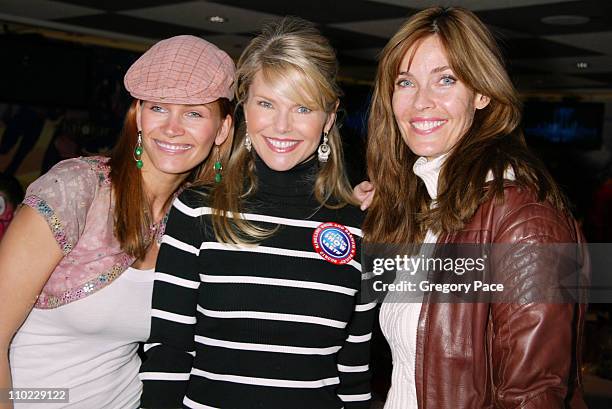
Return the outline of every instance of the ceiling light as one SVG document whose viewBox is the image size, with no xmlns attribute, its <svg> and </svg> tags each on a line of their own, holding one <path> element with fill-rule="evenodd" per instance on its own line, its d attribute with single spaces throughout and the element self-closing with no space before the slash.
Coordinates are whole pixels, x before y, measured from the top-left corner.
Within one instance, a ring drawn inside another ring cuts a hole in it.
<svg viewBox="0 0 612 409">
<path fill-rule="evenodd" d="M 551 16 L 543 17 L 541 20 L 543 23 L 551 25 L 557 25 L 568 26 L 585 24 L 589 22 L 590 18 L 585 16 L 573 15 L 555 15 Z"/>
<path fill-rule="evenodd" d="M 224 23 L 228 21 L 228 19 L 222 16 L 216 15 L 214 16 L 212 16 L 208 17 L 209 22 L 214 23 Z"/>
</svg>

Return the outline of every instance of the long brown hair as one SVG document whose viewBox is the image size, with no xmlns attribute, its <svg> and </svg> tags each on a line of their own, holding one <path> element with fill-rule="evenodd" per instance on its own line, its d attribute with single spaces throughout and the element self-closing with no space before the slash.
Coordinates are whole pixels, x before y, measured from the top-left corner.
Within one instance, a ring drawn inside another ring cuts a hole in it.
<svg viewBox="0 0 612 409">
<path fill-rule="evenodd" d="M 256 74 L 261 71 L 265 78 L 273 84 L 282 83 L 287 97 L 330 114 L 335 114 L 341 91 L 336 81 L 338 65 L 335 53 L 329 43 L 311 23 L 295 17 L 286 17 L 279 20 L 266 24 L 259 35 L 251 41 L 242 54 L 237 65 L 237 103 L 241 107 L 247 99 L 250 86 Z M 242 208 L 242 200 L 257 189 L 257 184 L 253 155 L 243 146 L 247 127 L 241 126 L 237 131 L 233 151 L 222 182 L 214 191 L 212 196 L 213 224 L 217 238 L 224 242 L 255 242 L 269 235 L 273 231 L 261 229 L 241 218 L 226 217 L 229 212 L 238 215 Z M 328 135 L 331 153 L 327 163 L 320 165 L 314 186 L 314 195 L 322 206 L 337 208 L 353 202 L 351 189 L 345 172 L 341 137 L 335 122 Z M 245 174 L 248 180 L 245 186 Z"/>
<path fill-rule="evenodd" d="M 141 171 L 135 166 L 134 153 L 137 143 L 137 130 L 136 114 L 140 100 L 134 100 L 128 110 L 125 118 L 123 127 L 117 143 L 112 151 L 109 163 L 111 168 L 110 176 L 115 203 L 114 211 L 115 235 L 125 253 L 138 259 L 144 256 L 152 240 L 150 229 L 153 223 L 153 218 L 148 198 L 146 194 Z M 193 182 L 204 183 L 214 181 L 214 170 L 211 162 L 216 159 L 210 154 L 202 163 L 191 171 L 184 184 Z M 233 114 L 233 104 L 225 98 L 221 98 L 215 101 L 222 119 Z M 231 131 L 227 139 L 219 148 L 219 156 L 226 161 L 232 143 L 233 131 Z M 172 200 L 172 194 L 168 200 Z M 164 208 L 170 204 L 166 203 Z"/>
<path fill-rule="evenodd" d="M 492 198 L 502 201 L 504 188 L 504 172 L 510 167 L 514 172 L 517 185 L 536 190 L 539 200 L 547 200 L 558 209 L 565 208 L 565 200 L 544 165 L 529 152 L 519 126 L 521 118 L 521 104 L 517 93 L 506 72 L 501 54 L 494 38 L 482 22 L 471 11 L 453 7 L 432 7 L 413 15 L 390 40 L 381 54 L 369 116 L 367 157 L 368 175 L 377 190 L 363 226 L 368 242 L 416 243 L 421 241 L 428 228 L 437 233 L 456 231 L 465 225 L 483 202 Z M 431 200 L 422 181 L 411 171 L 417 158 L 403 140 L 393 114 L 392 103 L 395 82 L 403 57 L 412 46 L 432 35 L 436 35 L 443 45 L 454 74 L 472 91 L 490 97 L 490 103 L 484 108 L 476 111 L 472 125 L 452 149 L 445 161 L 438 180 L 437 207 L 430 208 Z M 486 186 L 489 170 L 494 176 L 492 183 Z"/>
</svg>

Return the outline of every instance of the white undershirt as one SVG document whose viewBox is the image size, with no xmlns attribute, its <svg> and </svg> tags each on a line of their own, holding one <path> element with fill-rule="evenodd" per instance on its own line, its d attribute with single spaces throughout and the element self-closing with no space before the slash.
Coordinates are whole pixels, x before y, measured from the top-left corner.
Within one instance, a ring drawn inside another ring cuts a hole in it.
<svg viewBox="0 0 612 409">
<path fill-rule="evenodd" d="M 409 302 L 403 301 L 400 297 L 407 297 L 403 293 L 389 293 L 382 304 L 379 317 L 381 329 L 391 348 L 393 362 L 392 379 L 391 387 L 388 393 L 384 409 L 418 409 L 416 393 L 415 372 L 417 331 L 422 303 L 412 298 Z M 414 173 L 422 179 L 432 200 L 431 207 L 436 206 L 438 179 L 441 168 L 447 155 L 444 155 L 429 161 L 424 157 L 420 157 L 413 166 Z M 429 230 L 424 239 L 424 244 L 437 243 L 438 235 Z M 504 179 L 515 180 L 515 175 L 512 168 L 508 168 L 504 174 Z M 419 271 L 420 277 L 412 277 L 409 281 L 415 282 L 426 278 L 427 271 Z M 431 246 L 424 246 L 421 250 L 421 254 L 432 250 Z M 490 170 L 487 175 L 486 181 L 493 181 L 493 174 Z M 398 273 L 395 282 L 408 279 L 402 277 L 402 273 Z"/>
<path fill-rule="evenodd" d="M 413 299 L 414 295 L 400 292 L 396 293 L 389 293 L 382 304 L 379 317 L 381 329 L 391 348 L 393 363 L 391 388 L 388 393 L 384 409 L 417 409 L 416 387 L 415 380 L 415 366 L 417 329 L 422 303 Z M 428 161 L 425 157 L 418 158 L 413 167 L 414 173 L 422 179 L 432 200 L 433 207 L 437 196 L 438 178 L 440 170 L 446 155 Z M 415 282 L 420 281 L 419 276 L 424 276 L 427 272 L 421 271 L 409 278 L 404 276 L 407 272 L 399 272 L 394 282 L 409 281 Z M 437 235 L 431 231 L 427 231 L 423 243 L 437 243 Z M 401 300 L 407 296 L 412 297 L 409 301 Z M 431 246 L 427 246 L 425 251 L 430 251 Z M 423 249 L 419 254 L 423 253 Z"/>
<path fill-rule="evenodd" d="M 138 343 L 147 340 L 150 330 L 151 300 L 154 270 L 138 270 L 130 267 L 108 286 L 89 296 L 54 309 L 34 309 L 13 339 L 10 349 L 10 363 L 14 388 L 69 388 L 69 403 L 54 404 L 28 403 L 15 404 L 15 409 L 48 409 L 52 408 L 91 409 L 112 408 L 123 409 L 138 408 L 142 385 L 138 378 L 138 373 L 141 362 L 137 354 Z"/>
</svg>

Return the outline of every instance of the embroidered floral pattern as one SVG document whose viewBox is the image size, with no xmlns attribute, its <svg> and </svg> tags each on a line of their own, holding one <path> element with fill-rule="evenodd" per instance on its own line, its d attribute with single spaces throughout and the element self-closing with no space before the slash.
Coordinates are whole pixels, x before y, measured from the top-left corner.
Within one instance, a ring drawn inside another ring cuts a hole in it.
<svg viewBox="0 0 612 409">
<path fill-rule="evenodd" d="M 60 220 L 51 207 L 47 203 L 46 201 L 41 198 L 34 195 L 30 195 L 25 198 L 23 202 L 25 204 L 37 211 L 45 218 L 52 232 L 64 255 L 68 254 L 72 250 L 72 246 L 68 241 L 64 229 Z"/>
<path fill-rule="evenodd" d="M 108 158 L 96 157 L 81 157 L 80 160 L 84 162 L 89 164 L 92 170 L 96 173 L 98 177 L 98 181 L 100 185 L 107 184 L 105 185 L 110 185 L 111 182 L 109 177 L 110 171 L 110 167 L 108 164 Z"/>
<path fill-rule="evenodd" d="M 159 226 L 156 231 L 156 235 L 155 237 L 157 244 L 161 245 L 167 222 L 170 210 L 170 207 L 167 212 L 160 222 Z M 176 197 L 176 194 L 173 200 L 173 202 Z"/>
<path fill-rule="evenodd" d="M 120 275 L 135 260 L 123 252 L 114 234 L 113 200 L 109 173 L 108 158 L 100 157 L 70 159 L 60 162 L 28 187 L 24 204 L 31 207 L 44 217 L 64 255 L 50 276 L 34 307 L 47 309 L 58 307 L 89 295 L 108 285 Z"/>
<path fill-rule="evenodd" d="M 124 253 L 114 234 L 114 222 L 112 190 L 108 158 L 100 157 L 83 157 L 63 161 L 59 163 L 29 186 L 24 203 L 39 212 L 46 220 L 64 255 L 45 285 L 35 305 L 36 308 L 49 309 L 58 307 L 85 297 L 107 286 L 119 276 L 134 262 L 134 258 Z M 149 240 L 155 240 L 160 243 L 164 233 L 167 217 L 167 213 L 158 224 L 151 226 Z"/>
<path fill-rule="evenodd" d="M 37 300 L 34 308 L 47 309 L 52 309 L 80 299 L 100 290 L 108 285 L 121 275 L 134 260 L 125 254 L 118 264 L 114 265 L 111 269 L 88 281 L 76 288 L 71 289 L 59 295 L 55 295 L 42 293 Z"/>
</svg>

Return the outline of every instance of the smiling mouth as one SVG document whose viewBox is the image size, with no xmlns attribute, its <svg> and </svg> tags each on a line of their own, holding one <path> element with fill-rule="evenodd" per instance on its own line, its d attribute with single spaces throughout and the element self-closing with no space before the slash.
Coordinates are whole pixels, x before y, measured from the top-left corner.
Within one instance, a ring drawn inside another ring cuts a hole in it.
<svg viewBox="0 0 612 409">
<path fill-rule="evenodd" d="M 447 122 L 446 120 L 434 120 L 432 121 L 416 121 L 410 122 L 411 126 L 416 130 L 422 133 L 429 133 L 434 131 L 441 126 Z"/>
<path fill-rule="evenodd" d="M 161 150 L 170 153 L 181 153 L 186 151 L 192 148 L 194 146 L 187 144 L 179 144 L 163 142 L 155 139 L 156 140 L 154 140 L 156 144 L 160 149 Z"/>
<path fill-rule="evenodd" d="M 264 138 L 269 148 L 275 152 L 280 153 L 286 153 L 292 151 L 302 142 L 298 140 L 280 139 L 265 137 Z"/>
</svg>

